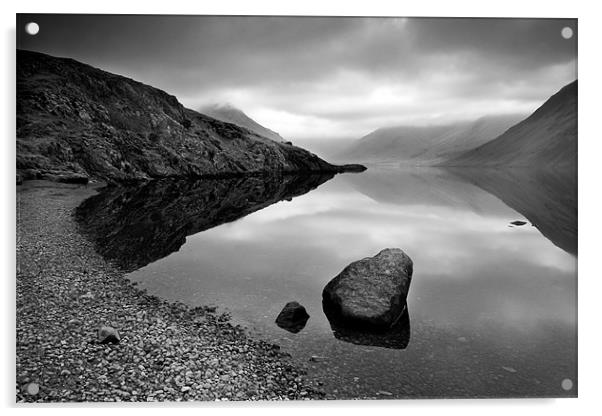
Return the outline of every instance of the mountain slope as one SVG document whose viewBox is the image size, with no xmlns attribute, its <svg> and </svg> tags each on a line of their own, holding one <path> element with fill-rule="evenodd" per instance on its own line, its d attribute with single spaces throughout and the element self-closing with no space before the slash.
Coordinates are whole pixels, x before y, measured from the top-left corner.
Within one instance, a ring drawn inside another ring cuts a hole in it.
<svg viewBox="0 0 602 416">
<path fill-rule="evenodd" d="M 291 145 L 277 143 L 235 125 L 223 122 L 185 108 L 172 96 L 162 91 L 127 78 L 103 71 L 70 59 L 54 57 L 30 51 L 17 50 L 17 171 L 24 179 L 37 178 L 59 178 L 71 175 L 80 175 L 113 182 L 177 176 L 219 176 L 255 172 L 337 172 L 343 169 L 330 164 L 309 152 Z"/>
<path fill-rule="evenodd" d="M 563 88 L 549 99 L 530 116 L 514 126 L 497 138 L 481 146 L 449 160 L 444 164 L 459 166 L 518 166 L 534 168 L 545 168 L 550 167 L 566 169 L 576 169 L 577 163 L 577 80 Z"/>
<path fill-rule="evenodd" d="M 499 115 L 482 117 L 473 122 L 461 122 L 453 124 L 433 126 L 399 126 L 379 129 L 361 139 L 340 156 L 341 160 L 351 159 L 363 161 L 382 162 L 399 162 L 413 164 L 433 164 L 462 153 L 495 138 L 523 117 L 519 115 Z"/>
<path fill-rule="evenodd" d="M 221 121 L 228 122 L 247 129 L 259 135 L 270 139 L 279 143 L 285 140 L 277 133 L 261 125 L 246 115 L 243 111 L 228 104 L 217 104 L 205 107 L 198 110 L 202 113 Z"/>
</svg>

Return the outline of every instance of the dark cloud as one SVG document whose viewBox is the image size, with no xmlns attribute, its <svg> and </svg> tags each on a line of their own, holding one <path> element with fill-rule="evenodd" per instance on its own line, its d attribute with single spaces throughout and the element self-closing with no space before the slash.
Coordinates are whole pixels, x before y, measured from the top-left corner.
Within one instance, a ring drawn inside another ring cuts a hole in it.
<svg viewBox="0 0 602 416">
<path fill-rule="evenodd" d="M 346 18 L 292 17 L 75 15 L 18 15 L 18 46 L 60 56 L 68 56 L 158 87 L 178 96 L 185 105 L 195 108 L 210 101 L 229 101 L 239 106 L 263 123 L 285 135 L 302 136 L 359 136 L 387 124 L 430 122 L 434 120 L 468 118 L 490 113 L 530 111 L 565 84 L 576 78 L 576 36 L 567 41 L 560 34 L 562 27 L 571 26 L 577 34 L 576 20 L 566 19 Z M 27 21 L 39 22 L 41 30 L 37 36 L 27 36 L 22 29 Z"/>
</svg>

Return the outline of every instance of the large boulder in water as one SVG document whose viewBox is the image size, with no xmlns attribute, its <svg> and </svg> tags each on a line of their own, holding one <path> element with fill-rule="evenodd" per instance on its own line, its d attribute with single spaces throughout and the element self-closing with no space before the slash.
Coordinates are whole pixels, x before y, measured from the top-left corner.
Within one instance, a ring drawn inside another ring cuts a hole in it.
<svg viewBox="0 0 602 416">
<path fill-rule="evenodd" d="M 275 321 L 278 326 L 292 333 L 298 333 L 304 328 L 310 316 L 308 314 L 303 306 L 295 301 L 287 303 L 282 310 Z"/>
<path fill-rule="evenodd" d="M 388 328 L 397 323 L 405 309 L 406 299 L 410 284 L 413 271 L 413 261 L 400 249 L 394 248 L 383 250 L 374 257 L 367 258 L 351 263 L 338 275 L 327 284 L 323 291 L 323 303 L 324 309 L 330 311 L 331 316 L 336 316 L 338 321 L 355 326 L 364 326 L 373 329 Z"/>
</svg>

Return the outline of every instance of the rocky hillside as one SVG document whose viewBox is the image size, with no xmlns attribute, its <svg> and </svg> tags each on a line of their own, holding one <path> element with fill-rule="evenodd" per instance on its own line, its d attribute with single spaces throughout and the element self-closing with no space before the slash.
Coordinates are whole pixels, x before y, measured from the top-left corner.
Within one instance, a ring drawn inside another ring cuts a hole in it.
<svg viewBox="0 0 602 416">
<path fill-rule="evenodd" d="M 460 166 L 507 166 L 536 168 L 547 168 L 575 170 L 577 165 L 577 80 L 563 88 L 549 99 L 529 117 L 514 126 L 492 141 L 450 160 L 445 164 Z"/>
<path fill-rule="evenodd" d="M 285 141 L 279 134 L 261 125 L 249 117 L 241 110 L 229 104 L 216 104 L 201 108 L 199 111 L 202 113 L 221 121 L 228 122 L 247 129 L 259 135 L 280 143 Z"/>
<path fill-rule="evenodd" d="M 523 115 L 506 115 L 486 116 L 471 122 L 460 122 L 452 124 L 427 126 L 398 126 L 379 129 L 360 139 L 338 156 L 337 159 L 344 160 L 356 160 L 364 162 L 400 162 L 406 164 L 417 164 L 426 165 L 435 164 L 483 144 L 495 138 L 524 117 Z"/>
<path fill-rule="evenodd" d="M 328 163 L 308 151 L 291 145 L 275 142 L 245 129 L 184 108 L 175 97 L 155 88 L 130 79 L 103 71 L 70 59 L 54 57 L 30 51 L 17 50 L 17 172 L 23 179 L 42 178 L 63 180 L 86 181 L 88 177 L 114 182 L 142 179 L 182 176 L 196 177 L 229 175 L 253 172 L 336 172 L 344 169 Z"/>
</svg>

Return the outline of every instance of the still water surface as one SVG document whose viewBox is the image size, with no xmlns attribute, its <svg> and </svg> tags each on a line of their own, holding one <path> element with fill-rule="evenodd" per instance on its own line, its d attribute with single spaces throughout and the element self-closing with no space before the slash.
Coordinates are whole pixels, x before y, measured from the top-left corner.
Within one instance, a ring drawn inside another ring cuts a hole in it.
<svg viewBox="0 0 602 416">
<path fill-rule="evenodd" d="M 549 240 L 538 228 L 556 229 L 553 218 L 546 223 L 545 209 L 563 212 L 563 207 L 550 207 L 545 195 L 540 198 L 541 206 L 531 206 L 529 212 L 542 212 L 541 218 L 530 219 L 506 204 L 510 200 L 525 201 L 526 197 L 487 192 L 476 182 L 450 172 L 432 169 L 404 170 L 371 169 L 363 173 L 339 175 L 302 195 L 256 206 L 257 211 L 212 228 L 218 221 L 195 228 L 178 250 L 159 259 L 152 257 L 134 265 L 128 277 L 151 294 L 193 305 L 218 304 L 218 311 L 230 313 L 235 323 L 243 324 L 252 334 L 276 343 L 308 367 L 309 375 L 324 381 L 326 391 L 345 397 L 367 396 L 394 397 L 476 397 L 575 396 L 577 389 L 576 250 L 567 249 L 567 241 Z M 414 273 L 408 297 L 409 322 L 407 347 L 400 349 L 354 343 L 336 338 L 322 308 L 322 291 L 325 285 L 349 263 L 374 254 L 387 247 L 401 247 L 414 261 Z M 311 316 L 300 333 L 291 333 L 275 325 L 275 319 L 288 301 L 299 301 Z M 574 383 L 570 391 L 561 387 L 566 378 Z M 523 191 L 536 199 L 539 188 Z M 514 220 L 525 220 L 524 226 L 511 226 Z M 510 194 L 521 189 L 502 186 Z M 310 362 L 312 356 L 324 357 Z"/>
</svg>

